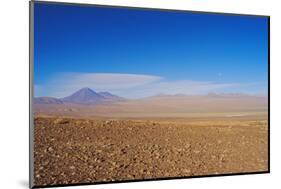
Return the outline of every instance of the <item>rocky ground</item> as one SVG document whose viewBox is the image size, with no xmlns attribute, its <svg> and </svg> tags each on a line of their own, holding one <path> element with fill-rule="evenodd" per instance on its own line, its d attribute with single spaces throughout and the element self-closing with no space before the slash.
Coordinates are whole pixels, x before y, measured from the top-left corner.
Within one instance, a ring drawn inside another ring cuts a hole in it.
<svg viewBox="0 0 281 189">
<path fill-rule="evenodd" d="M 112 181 L 174 177 L 192 176 L 247 172 L 267 171 L 268 159 L 267 121 L 259 120 L 215 120 L 211 121 L 201 120 L 119 120 L 55 118 L 36 117 L 34 131 L 35 136 L 34 153 L 34 184 L 38 186 L 64 184 L 105 182 Z"/>
</svg>

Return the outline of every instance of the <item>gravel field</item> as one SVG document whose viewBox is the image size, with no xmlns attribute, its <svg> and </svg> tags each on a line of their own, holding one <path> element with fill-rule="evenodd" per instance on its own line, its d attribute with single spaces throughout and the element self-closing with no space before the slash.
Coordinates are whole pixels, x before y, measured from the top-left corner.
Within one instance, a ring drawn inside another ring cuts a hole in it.
<svg viewBox="0 0 281 189">
<path fill-rule="evenodd" d="M 104 182 L 173 177 L 208 175 L 231 173 L 251 172 L 268 171 L 268 124 L 266 120 L 260 119 L 216 119 L 212 120 L 188 119 L 164 119 L 158 120 L 148 119 L 82 119 L 66 118 L 36 117 L 34 129 L 34 185 L 39 186 L 64 184 Z"/>
</svg>

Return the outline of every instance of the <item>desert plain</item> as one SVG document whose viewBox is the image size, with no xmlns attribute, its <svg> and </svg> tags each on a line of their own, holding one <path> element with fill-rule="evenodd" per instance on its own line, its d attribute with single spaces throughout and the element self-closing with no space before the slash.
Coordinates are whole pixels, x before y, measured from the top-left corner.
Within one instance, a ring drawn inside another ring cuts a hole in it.
<svg viewBox="0 0 281 189">
<path fill-rule="evenodd" d="M 183 177 L 239 173 L 268 172 L 268 120 L 266 98 L 238 97 L 209 97 L 158 97 L 152 101 L 148 99 L 140 101 L 120 102 L 92 106 L 67 104 L 62 105 L 54 104 L 34 105 L 35 114 L 34 119 L 34 185 L 39 186 L 84 183 L 100 183 L 104 182 Z"/>
</svg>

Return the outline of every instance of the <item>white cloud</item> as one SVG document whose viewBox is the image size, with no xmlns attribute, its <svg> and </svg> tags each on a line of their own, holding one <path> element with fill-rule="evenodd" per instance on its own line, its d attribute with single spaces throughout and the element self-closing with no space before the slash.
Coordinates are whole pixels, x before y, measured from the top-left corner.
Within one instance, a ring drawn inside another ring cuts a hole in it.
<svg viewBox="0 0 281 189">
<path fill-rule="evenodd" d="M 162 80 L 163 78 L 156 76 L 148 75 L 132 74 L 110 73 L 59 73 L 54 75 L 50 81 L 45 85 L 45 89 L 49 96 L 62 97 L 66 96 L 84 87 L 89 87 L 96 91 L 116 91 L 128 89 L 145 85 Z"/>
<path fill-rule="evenodd" d="M 110 73 L 58 73 L 52 77 L 50 81 L 45 85 L 40 86 L 39 94 L 35 92 L 35 96 L 42 96 L 65 97 L 84 87 L 88 87 L 96 91 L 107 91 L 120 96 L 130 98 L 139 98 L 161 94 L 175 95 L 176 94 L 204 94 L 212 92 L 244 92 L 245 88 L 250 89 L 251 84 L 227 83 L 220 83 L 208 81 L 177 80 L 171 81 L 159 76 L 149 75 L 132 74 Z M 35 88 L 39 88 L 37 85 Z"/>
<path fill-rule="evenodd" d="M 179 80 L 177 81 L 162 81 L 146 85 L 136 88 L 133 90 L 126 90 L 120 91 L 120 95 L 130 97 L 137 98 L 156 95 L 161 94 L 173 95 L 180 94 L 190 95 L 197 94 L 205 94 L 211 92 L 219 92 L 220 90 L 224 90 L 227 88 L 231 88 L 239 86 L 239 84 L 233 83 L 219 83 L 204 81 Z"/>
</svg>

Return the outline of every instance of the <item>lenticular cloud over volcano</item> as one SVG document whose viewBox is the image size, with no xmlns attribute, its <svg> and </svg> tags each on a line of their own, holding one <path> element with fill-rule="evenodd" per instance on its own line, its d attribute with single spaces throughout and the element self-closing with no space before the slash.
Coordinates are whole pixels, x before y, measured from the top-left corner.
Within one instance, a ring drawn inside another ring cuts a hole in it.
<svg viewBox="0 0 281 189">
<path fill-rule="evenodd" d="M 142 98 L 161 94 L 172 95 L 180 94 L 187 95 L 216 93 L 240 92 L 245 93 L 262 84 L 258 83 L 231 83 L 208 81 L 180 80 L 170 80 L 161 76 L 153 75 L 118 73 L 75 73 L 58 73 L 53 76 L 47 84 L 40 86 L 36 86 L 35 91 L 36 96 L 40 96 L 64 97 L 84 87 L 88 87 L 96 91 L 107 91 L 126 98 Z"/>
</svg>

